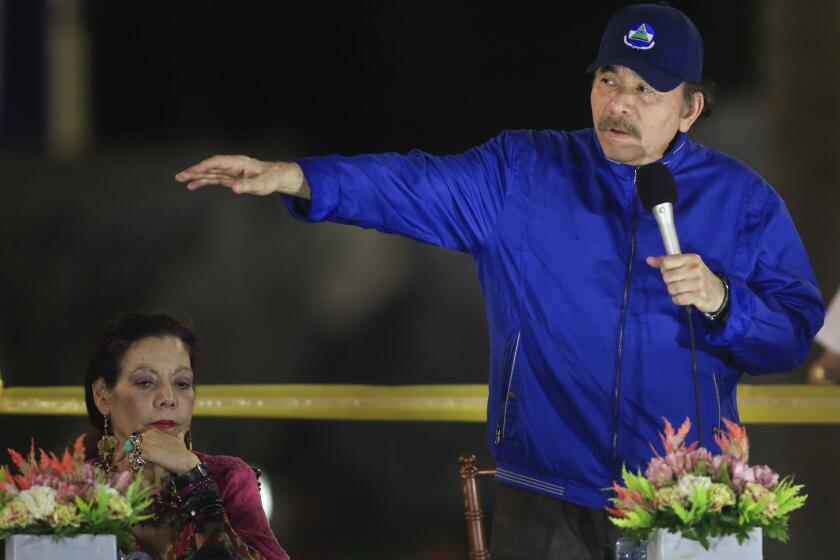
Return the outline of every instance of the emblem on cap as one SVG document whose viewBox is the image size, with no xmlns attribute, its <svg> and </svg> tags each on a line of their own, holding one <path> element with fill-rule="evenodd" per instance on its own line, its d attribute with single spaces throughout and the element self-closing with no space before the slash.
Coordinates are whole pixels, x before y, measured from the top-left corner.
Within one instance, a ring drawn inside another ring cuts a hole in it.
<svg viewBox="0 0 840 560">
<path fill-rule="evenodd" d="M 630 29 L 624 38 L 624 43 L 634 49 L 646 50 L 651 48 L 655 45 L 654 38 L 654 30 L 648 23 L 642 23 L 637 26 Z"/>
</svg>

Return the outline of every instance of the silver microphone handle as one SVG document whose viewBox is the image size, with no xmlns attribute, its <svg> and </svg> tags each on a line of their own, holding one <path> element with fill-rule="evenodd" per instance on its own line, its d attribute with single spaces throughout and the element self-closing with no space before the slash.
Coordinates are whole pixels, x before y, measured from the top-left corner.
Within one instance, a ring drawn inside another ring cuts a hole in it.
<svg viewBox="0 0 840 560">
<path fill-rule="evenodd" d="M 652 212 L 657 222 L 667 255 L 681 254 L 681 250 L 675 228 L 673 213 L 673 205 L 670 203 L 663 203 L 653 207 Z"/>
</svg>

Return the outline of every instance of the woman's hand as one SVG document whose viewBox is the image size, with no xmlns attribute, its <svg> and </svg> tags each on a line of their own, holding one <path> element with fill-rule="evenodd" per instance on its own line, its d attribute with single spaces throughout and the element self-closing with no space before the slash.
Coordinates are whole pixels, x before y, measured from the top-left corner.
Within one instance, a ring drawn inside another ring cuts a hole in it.
<svg viewBox="0 0 840 560">
<path fill-rule="evenodd" d="M 160 467 L 176 475 L 189 471 L 200 463 L 199 458 L 186 448 L 182 436 L 166 433 L 156 428 L 149 428 L 141 432 L 141 457 L 149 463 Z M 123 447 L 114 454 L 114 462 L 121 467 L 129 464 L 127 453 Z"/>
</svg>

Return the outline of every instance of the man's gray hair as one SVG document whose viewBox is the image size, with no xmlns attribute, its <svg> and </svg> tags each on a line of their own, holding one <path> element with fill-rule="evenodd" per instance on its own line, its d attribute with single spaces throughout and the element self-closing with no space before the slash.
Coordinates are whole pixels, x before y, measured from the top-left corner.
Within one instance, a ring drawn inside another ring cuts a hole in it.
<svg viewBox="0 0 840 560">
<path fill-rule="evenodd" d="M 685 106 L 690 106 L 695 92 L 702 93 L 704 100 L 704 107 L 699 117 L 701 119 L 709 117 L 714 110 L 716 88 L 716 84 L 710 80 L 702 83 L 686 82 L 683 83 L 683 98 Z"/>
</svg>

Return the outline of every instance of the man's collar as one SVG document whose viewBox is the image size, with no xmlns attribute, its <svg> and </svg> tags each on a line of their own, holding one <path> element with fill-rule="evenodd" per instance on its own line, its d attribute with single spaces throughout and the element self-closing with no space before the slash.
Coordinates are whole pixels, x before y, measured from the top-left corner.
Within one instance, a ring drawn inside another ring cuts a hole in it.
<svg viewBox="0 0 840 560">
<path fill-rule="evenodd" d="M 689 141 L 687 132 L 678 132 L 671 144 L 667 152 L 658 160 L 654 163 L 661 163 L 669 167 L 672 171 L 676 171 L 689 150 Z M 601 145 L 593 128 L 591 136 L 596 146 L 598 152 L 614 173 L 620 177 L 625 178 L 632 178 L 638 166 L 626 164 L 609 159 L 604 153 Z"/>
</svg>

